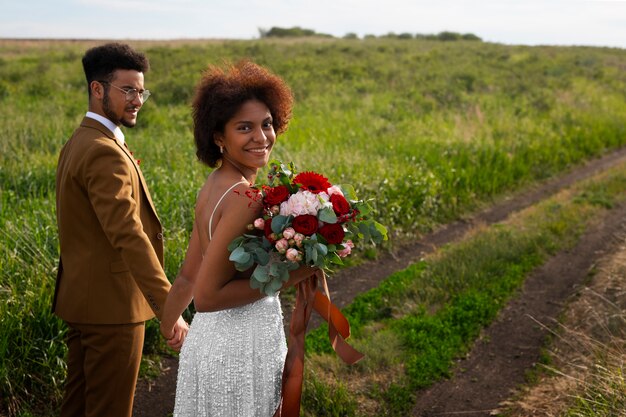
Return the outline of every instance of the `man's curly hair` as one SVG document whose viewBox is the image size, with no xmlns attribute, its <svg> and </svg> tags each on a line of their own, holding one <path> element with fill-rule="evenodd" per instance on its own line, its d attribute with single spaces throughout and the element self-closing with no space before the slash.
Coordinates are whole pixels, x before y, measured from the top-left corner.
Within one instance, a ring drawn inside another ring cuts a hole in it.
<svg viewBox="0 0 626 417">
<path fill-rule="evenodd" d="M 199 160 L 211 167 L 216 167 L 221 157 L 219 148 L 214 141 L 216 133 L 223 133 L 226 124 L 237 112 L 244 103 L 254 99 L 263 102 L 268 108 L 272 116 L 274 130 L 277 135 L 285 131 L 290 120 L 293 102 L 291 90 L 281 78 L 271 73 L 266 69 L 249 61 L 242 61 L 234 65 L 226 64 L 225 69 L 215 66 L 209 66 L 203 75 L 196 89 L 196 93 L 192 104 L 196 150 L 196 154 Z"/>
<path fill-rule="evenodd" d="M 145 73 L 149 70 L 149 61 L 143 53 L 136 51 L 127 44 L 117 43 L 109 43 L 88 49 L 82 59 L 83 67 L 87 81 L 88 90 L 91 95 L 89 86 L 93 80 L 97 81 L 101 80 L 110 82 L 115 71 L 120 69 L 125 70 L 134 70 Z"/>
</svg>

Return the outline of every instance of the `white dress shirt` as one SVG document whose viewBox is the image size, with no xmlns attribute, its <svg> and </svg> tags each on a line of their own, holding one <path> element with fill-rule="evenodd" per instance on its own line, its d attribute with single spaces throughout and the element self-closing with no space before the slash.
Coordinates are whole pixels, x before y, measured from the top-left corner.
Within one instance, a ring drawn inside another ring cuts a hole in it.
<svg viewBox="0 0 626 417">
<path fill-rule="evenodd" d="M 101 123 L 111 131 L 114 135 L 121 143 L 123 146 L 125 143 L 125 139 L 124 135 L 119 126 L 116 125 L 108 119 L 96 113 L 88 111 L 86 114 L 86 117 L 93 119 Z"/>
</svg>

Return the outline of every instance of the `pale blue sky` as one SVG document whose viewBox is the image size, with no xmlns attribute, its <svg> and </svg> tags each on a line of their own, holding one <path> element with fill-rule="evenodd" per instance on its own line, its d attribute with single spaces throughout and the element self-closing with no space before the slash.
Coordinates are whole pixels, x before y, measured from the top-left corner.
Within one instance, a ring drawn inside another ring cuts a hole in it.
<svg viewBox="0 0 626 417">
<path fill-rule="evenodd" d="M 626 0 L 485 0 L 481 1 L 459 0 L 195 0 L 0 0 L 0 38 L 165 39 L 198 38 L 224 38 L 249 39 L 258 37 L 258 28 L 299 26 L 338 36 L 353 32 L 361 36 L 367 34 L 382 35 L 390 32 L 437 33 L 446 30 L 464 33 L 471 32 L 487 41 L 511 44 L 591 45 L 626 48 Z"/>
</svg>

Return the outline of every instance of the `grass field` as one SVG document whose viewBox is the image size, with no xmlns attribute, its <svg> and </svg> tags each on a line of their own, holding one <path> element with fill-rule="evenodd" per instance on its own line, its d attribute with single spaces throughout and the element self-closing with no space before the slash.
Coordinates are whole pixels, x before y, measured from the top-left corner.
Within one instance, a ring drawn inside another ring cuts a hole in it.
<svg viewBox="0 0 626 417">
<path fill-rule="evenodd" d="M 151 60 L 152 69 L 146 76 L 146 86 L 154 93 L 141 111 L 136 129 L 126 131 L 127 141 L 139 159 L 166 232 L 166 273 L 173 278 L 181 262 L 190 230 L 195 196 L 209 170 L 195 161 L 189 104 L 196 81 L 207 64 L 249 58 L 272 69 L 290 84 L 296 99 L 293 122 L 276 146 L 273 157 L 295 162 L 301 170 L 314 169 L 327 174 L 333 182 L 353 184 L 361 197 L 372 198 L 381 222 L 389 227 L 393 245 L 411 239 L 498 196 L 554 174 L 574 164 L 626 144 L 626 51 L 618 49 L 508 46 L 473 42 L 446 42 L 389 39 L 248 41 L 134 42 Z M 89 42 L 0 41 L 0 311 L 0 411 L 13 415 L 49 415 L 57 407 L 65 372 L 63 326 L 50 312 L 58 250 L 54 202 L 54 174 L 58 152 L 86 111 L 87 95 L 80 59 Z M 145 352 L 161 350 L 156 326 L 149 324 Z M 444 320 L 431 326 L 446 326 Z"/>
</svg>

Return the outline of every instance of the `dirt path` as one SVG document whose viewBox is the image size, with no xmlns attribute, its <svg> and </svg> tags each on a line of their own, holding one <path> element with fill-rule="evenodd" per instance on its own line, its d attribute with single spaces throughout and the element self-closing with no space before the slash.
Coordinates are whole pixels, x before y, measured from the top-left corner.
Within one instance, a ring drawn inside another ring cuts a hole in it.
<svg viewBox="0 0 626 417">
<path fill-rule="evenodd" d="M 573 249 L 558 253 L 526 279 L 521 294 L 511 302 L 501 311 L 497 320 L 484 331 L 468 356 L 457 363 L 450 379 L 442 381 L 419 393 L 413 415 L 423 417 L 458 415 L 474 417 L 496 415 L 500 403 L 508 399 L 515 388 L 525 382 L 525 373 L 538 361 L 548 331 L 537 323 L 553 323 L 562 311 L 563 305 L 585 282 L 591 270 L 600 259 L 617 246 L 615 236 L 626 229 L 626 203 L 608 212 L 606 217 L 587 230 Z"/>
<path fill-rule="evenodd" d="M 612 211 L 602 227 L 584 236 L 588 241 L 571 260 L 559 258 L 560 254 L 547 264 L 553 264 L 553 271 L 545 272 L 555 279 L 553 293 L 546 292 L 545 277 L 531 277 L 524 292 L 530 299 L 524 299 L 518 307 L 513 303 L 503 311 L 501 321 L 491 327 L 502 333 L 491 334 L 491 340 L 499 340 L 503 343 L 510 343 L 511 355 L 502 355 L 502 350 L 495 349 L 477 353 L 475 369 L 468 360 L 461 367 L 473 370 L 461 374 L 453 380 L 443 382 L 419 394 L 418 403 L 414 416 L 454 415 L 461 411 L 463 415 L 489 415 L 488 411 L 478 412 L 474 410 L 491 410 L 497 407 L 497 401 L 483 404 L 479 400 L 494 400 L 497 396 L 490 391 L 500 386 L 494 378 L 500 376 L 499 366 L 511 369 L 510 381 L 516 381 L 517 375 L 513 371 L 518 370 L 523 379 L 524 369 L 536 360 L 544 336 L 518 331 L 519 324 L 512 318 L 520 318 L 524 313 L 517 309 L 533 301 L 525 311 L 537 318 L 558 314 L 562 302 L 571 292 L 572 285 L 584 279 L 597 254 L 611 239 L 607 239 L 626 216 L 626 206 Z M 492 224 L 503 220 L 513 213 L 541 201 L 560 190 L 626 160 L 626 147 L 594 160 L 567 173 L 526 190 L 468 218 L 448 224 L 412 244 L 396 248 L 393 253 L 384 255 L 375 262 L 369 262 L 340 272 L 328 278 L 333 302 L 340 307 L 347 305 L 358 294 L 374 287 L 393 272 L 402 269 L 443 245 L 455 241 L 477 224 Z M 135 398 L 134 417 L 165 417 L 172 411 L 176 381 L 177 359 L 165 357 L 163 374 L 153 382 L 139 381 Z M 513 386 L 502 389 L 501 397 L 505 398 L 511 388 L 518 382 L 511 382 Z M 454 386 L 463 382 L 462 377 L 475 372 L 465 385 Z M 310 328 L 317 326 L 320 321 L 313 315 Z M 488 349 L 496 344 L 478 343 L 477 350 L 484 346 Z M 483 391 L 471 391 L 472 386 L 481 386 Z M 505 317 L 511 309 L 513 315 L 509 321 Z M 557 270 L 558 266 L 571 268 L 568 270 Z M 489 362 L 481 364 L 480 358 Z M 286 313 L 285 318 L 286 324 L 289 318 Z M 562 280 L 563 286 L 558 285 Z"/>
</svg>

